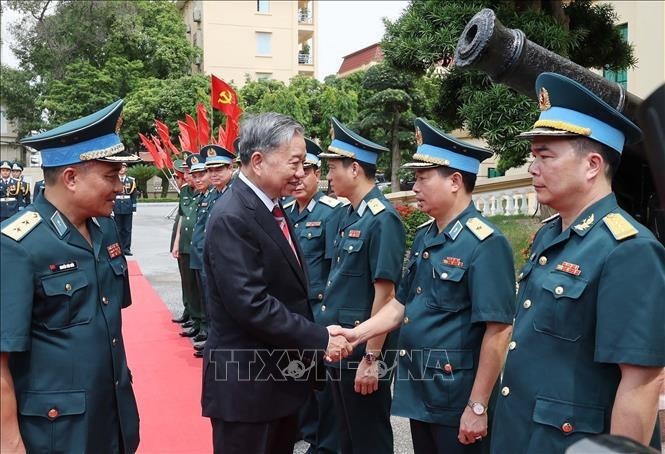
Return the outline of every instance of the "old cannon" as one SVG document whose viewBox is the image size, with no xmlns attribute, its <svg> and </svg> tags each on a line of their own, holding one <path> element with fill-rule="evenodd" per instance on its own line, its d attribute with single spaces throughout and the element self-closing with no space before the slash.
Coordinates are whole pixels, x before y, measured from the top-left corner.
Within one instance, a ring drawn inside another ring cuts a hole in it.
<svg viewBox="0 0 665 454">
<path fill-rule="evenodd" d="M 461 68 L 480 70 L 489 75 L 493 82 L 505 84 L 520 93 L 536 100 L 534 86 L 537 75 L 547 71 L 563 74 L 582 83 L 641 127 L 644 134 L 644 141 L 625 148 L 617 174 L 613 182 L 613 187 L 620 205 L 654 232 L 661 242 L 665 244 L 665 103 L 665 87 L 661 86 L 644 102 L 638 97 L 626 91 L 623 86 L 605 79 L 601 76 L 528 40 L 523 31 L 504 27 L 491 9 L 483 9 L 470 20 L 459 38 L 455 54 L 455 65 Z"/>
</svg>

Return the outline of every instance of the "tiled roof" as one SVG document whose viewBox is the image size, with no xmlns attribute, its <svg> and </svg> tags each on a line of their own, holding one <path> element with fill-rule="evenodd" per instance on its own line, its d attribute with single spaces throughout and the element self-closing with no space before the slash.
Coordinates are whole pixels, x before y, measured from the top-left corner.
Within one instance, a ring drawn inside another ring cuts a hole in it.
<svg viewBox="0 0 665 454">
<path fill-rule="evenodd" d="M 380 62 L 385 58 L 378 42 L 369 46 L 354 52 L 343 57 L 343 61 L 338 71 L 338 75 L 354 71 L 362 68 L 373 62 Z"/>
</svg>

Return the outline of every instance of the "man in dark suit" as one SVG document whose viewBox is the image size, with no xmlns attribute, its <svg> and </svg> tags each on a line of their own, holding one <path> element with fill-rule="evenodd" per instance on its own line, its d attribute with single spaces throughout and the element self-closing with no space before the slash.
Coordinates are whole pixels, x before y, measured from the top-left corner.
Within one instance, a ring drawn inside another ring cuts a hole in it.
<svg viewBox="0 0 665 454">
<path fill-rule="evenodd" d="M 304 258 L 279 202 L 280 196 L 291 194 L 304 174 L 303 167 L 306 151 L 303 127 L 289 117 L 273 112 L 246 119 L 241 126 L 239 149 L 241 168 L 235 183 L 219 199 L 210 215 L 204 247 L 204 265 L 208 278 L 207 284 L 209 332 L 204 354 L 202 405 L 203 415 L 211 418 L 215 453 L 291 453 L 297 437 L 297 413 L 309 394 L 308 390 L 320 358 L 325 353 L 331 360 L 350 355 L 351 348 L 344 338 L 330 336 L 326 328 L 312 322 L 312 314 L 309 306 Z"/>
</svg>

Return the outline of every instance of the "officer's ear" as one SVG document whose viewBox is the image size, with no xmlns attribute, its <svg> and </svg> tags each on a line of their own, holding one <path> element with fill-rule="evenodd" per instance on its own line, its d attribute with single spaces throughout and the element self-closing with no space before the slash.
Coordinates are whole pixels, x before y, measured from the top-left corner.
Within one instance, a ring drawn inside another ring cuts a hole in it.
<svg viewBox="0 0 665 454">
<path fill-rule="evenodd" d="M 67 167 L 60 173 L 60 179 L 66 188 L 73 191 L 75 189 L 80 177 L 79 169 L 72 167 Z"/>
<path fill-rule="evenodd" d="M 455 193 L 459 191 L 463 186 L 463 178 L 460 172 L 453 172 L 451 176 L 450 174 L 451 188 L 452 192 Z"/>
<path fill-rule="evenodd" d="M 250 166 L 255 174 L 261 175 L 261 169 L 263 166 L 265 159 L 264 154 L 259 151 L 254 151 L 250 157 Z"/>
<path fill-rule="evenodd" d="M 605 171 L 607 165 L 603 157 L 600 153 L 595 152 L 591 151 L 585 156 L 586 160 L 586 170 L 587 178 L 590 180 L 597 178 L 599 174 L 604 175 Z"/>
</svg>

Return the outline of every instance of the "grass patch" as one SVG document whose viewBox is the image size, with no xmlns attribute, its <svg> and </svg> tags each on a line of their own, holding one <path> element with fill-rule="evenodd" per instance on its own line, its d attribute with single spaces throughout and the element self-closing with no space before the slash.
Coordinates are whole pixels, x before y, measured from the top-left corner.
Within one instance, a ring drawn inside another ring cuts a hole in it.
<svg viewBox="0 0 665 454">
<path fill-rule="evenodd" d="M 519 215 L 520 216 L 494 216 L 489 218 L 505 235 L 512 247 L 516 270 L 520 269 L 526 261 L 528 253 L 526 250 L 532 236 L 541 226 L 540 220 L 536 217 Z"/>
</svg>

